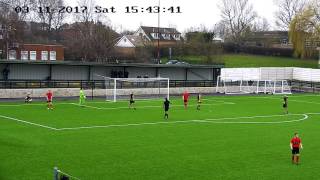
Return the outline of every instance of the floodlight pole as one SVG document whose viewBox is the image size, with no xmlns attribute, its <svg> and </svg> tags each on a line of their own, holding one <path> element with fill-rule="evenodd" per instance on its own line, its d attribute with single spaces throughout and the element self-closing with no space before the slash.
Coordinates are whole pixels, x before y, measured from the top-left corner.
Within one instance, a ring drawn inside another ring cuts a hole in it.
<svg viewBox="0 0 320 180">
<path fill-rule="evenodd" d="M 317 50 L 319 51 L 318 64 L 319 69 L 320 67 L 320 47 L 317 47 Z"/>
<path fill-rule="evenodd" d="M 157 56 L 158 64 L 160 64 L 160 11 L 162 10 L 159 10 L 158 15 L 158 32 L 157 47 Z M 160 6 L 160 0 L 158 2 L 159 9 L 161 9 Z"/>
<path fill-rule="evenodd" d="M 8 26 L 5 26 L 5 37 L 2 38 L 5 38 L 6 44 L 6 60 L 9 60 L 9 31 L 8 33 L 9 29 Z"/>
<path fill-rule="evenodd" d="M 7 38 L 6 41 L 6 60 L 9 60 L 9 43 Z"/>
</svg>

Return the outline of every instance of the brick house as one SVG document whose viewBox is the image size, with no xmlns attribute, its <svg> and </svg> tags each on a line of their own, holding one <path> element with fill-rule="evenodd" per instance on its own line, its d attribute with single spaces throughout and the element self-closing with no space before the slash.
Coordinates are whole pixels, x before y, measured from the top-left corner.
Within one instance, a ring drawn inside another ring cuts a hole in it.
<svg viewBox="0 0 320 180">
<path fill-rule="evenodd" d="M 63 61 L 64 59 L 64 49 L 62 45 L 57 45 L 37 44 L 18 44 L 14 46 L 9 50 L 9 60 L 15 60 L 44 61 Z"/>
</svg>

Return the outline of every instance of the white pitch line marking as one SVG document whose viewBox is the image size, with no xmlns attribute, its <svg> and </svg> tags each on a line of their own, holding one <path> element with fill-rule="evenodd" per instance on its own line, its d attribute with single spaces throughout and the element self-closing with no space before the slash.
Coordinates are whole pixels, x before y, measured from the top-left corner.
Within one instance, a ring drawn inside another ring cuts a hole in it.
<svg viewBox="0 0 320 180">
<path fill-rule="evenodd" d="M 300 119 L 292 120 L 283 121 L 269 122 L 249 122 L 251 121 L 243 122 L 217 122 L 206 120 L 200 120 L 196 122 L 212 123 L 228 124 L 281 124 L 286 123 L 297 122 L 306 120 L 309 116 L 306 114 L 299 114 L 301 115 L 305 116 L 304 117 Z M 295 115 L 297 115 L 296 113 Z"/>
<path fill-rule="evenodd" d="M 113 110 L 122 109 L 126 109 L 130 108 L 128 106 L 122 107 L 112 107 L 108 108 L 92 106 L 88 105 L 81 105 L 77 103 L 70 103 L 70 104 L 78 106 L 81 106 L 94 109 L 105 110 Z M 231 103 L 222 103 L 220 104 L 201 104 L 201 106 L 218 106 L 227 104 L 231 104 Z M 136 108 L 161 108 L 164 106 L 136 106 Z M 172 105 L 169 107 L 182 107 L 185 105 Z M 198 105 L 191 104 L 187 106 L 194 107 Z M 232 105 L 233 104 L 235 103 L 232 103 Z"/>
<path fill-rule="evenodd" d="M 240 117 L 222 118 L 218 118 L 212 119 L 214 118 L 199 120 L 195 120 L 175 121 L 162 121 L 158 122 L 140 123 L 120 124 L 114 124 L 108 125 L 102 126 L 104 125 L 98 126 L 86 126 L 78 127 L 60 128 L 57 130 L 73 130 L 88 129 L 103 128 L 120 127 L 139 126 L 148 125 L 167 124 L 188 123 L 196 122 L 197 123 L 203 123 L 207 122 L 207 123 L 234 124 L 278 124 L 296 122 L 307 120 L 309 116 L 306 114 L 289 114 L 290 117 L 290 115 L 299 116 L 303 116 L 303 118 L 291 120 L 274 122 L 216 122 L 218 121 L 225 120 L 246 119 L 250 119 L 268 117 L 278 117 L 289 116 L 287 115 L 275 115 L 255 116 Z M 319 114 L 320 114 L 320 113 L 316 113 Z"/>
<path fill-rule="evenodd" d="M 274 122 L 221 122 L 216 122 L 218 121 L 225 120 L 246 119 L 262 118 L 267 117 L 279 117 L 288 116 L 288 115 L 273 115 L 251 116 L 240 117 L 218 118 L 212 118 L 200 120 L 189 120 L 171 121 L 167 121 L 139 123 L 121 124 L 116 124 L 96 126 L 90 126 L 62 128 L 55 128 L 48 126 L 40 124 L 30 122 L 7 116 L 0 115 L 0 117 L 11 120 L 19 122 L 36 126 L 56 131 L 71 130 L 87 129 L 102 128 L 121 127 L 136 126 L 148 125 L 167 124 L 188 123 L 194 122 L 199 123 L 210 123 L 231 124 L 276 124 L 289 123 L 303 121 L 309 118 L 308 114 L 311 115 L 320 115 L 320 113 L 312 112 L 314 113 L 293 114 L 289 114 L 289 116 L 298 116 L 298 115 L 303 116 L 303 118 L 291 120 Z"/>
<path fill-rule="evenodd" d="M 48 126 L 36 123 L 31 123 L 33 122 L 26 121 L 11 117 L 2 115 L 0 115 L 0 118 L 8 119 L 10 120 L 19 122 L 31 125 L 40 127 L 52 130 L 60 130 L 57 128 L 55 128 Z"/>
</svg>

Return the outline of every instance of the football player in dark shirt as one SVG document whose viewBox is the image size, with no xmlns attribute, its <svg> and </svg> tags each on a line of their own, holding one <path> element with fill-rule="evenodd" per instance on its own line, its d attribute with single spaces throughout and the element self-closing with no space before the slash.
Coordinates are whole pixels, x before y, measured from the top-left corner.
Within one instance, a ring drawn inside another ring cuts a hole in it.
<svg viewBox="0 0 320 180">
<path fill-rule="evenodd" d="M 134 94 L 132 93 L 130 94 L 129 105 L 130 110 L 133 106 L 134 109 L 136 109 L 134 106 L 135 101 L 134 100 Z"/>
<path fill-rule="evenodd" d="M 201 96 L 200 92 L 197 96 L 197 110 L 200 110 L 200 106 L 202 102 L 201 100 Z"/>
<path fill-rule="evenodd" d="M 170 104 L 170 100 L 169 102 L 168 98 L 165 98 L 165 100 L 163 104 L 164 109 L 165 113 L 164 118 L 167 119 L 168 119 L 168 113 Z"/>
<path fill-rule="evenodd" d="M 285 95 L 283 98 L 283 106 L 285 114 L 288 114 L 288 96 Z"/>
</svg>

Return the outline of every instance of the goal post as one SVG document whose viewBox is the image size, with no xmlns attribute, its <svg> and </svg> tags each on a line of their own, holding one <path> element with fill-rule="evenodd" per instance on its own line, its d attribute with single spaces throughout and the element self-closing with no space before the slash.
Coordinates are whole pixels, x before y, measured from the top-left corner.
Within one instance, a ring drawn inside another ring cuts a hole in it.
<svg viewBox="0 0 320 180">
<path fill-rule="evenodd" d="M 170 79 L 168 78 L 156 77 L 158 78 L 112 78 L 103 76 L 99 76 L 104 78 L 105 84 L 105 97 L 106 101 L 111 101 L 116 102 L 120 99 L 126 98 L 127 99 L 130 94 L 133 93 L 135 97 L 135 99 L 156 99 L 163 98 L 165 97 L 169 99 L 170 97 Z"/>
</svg>

